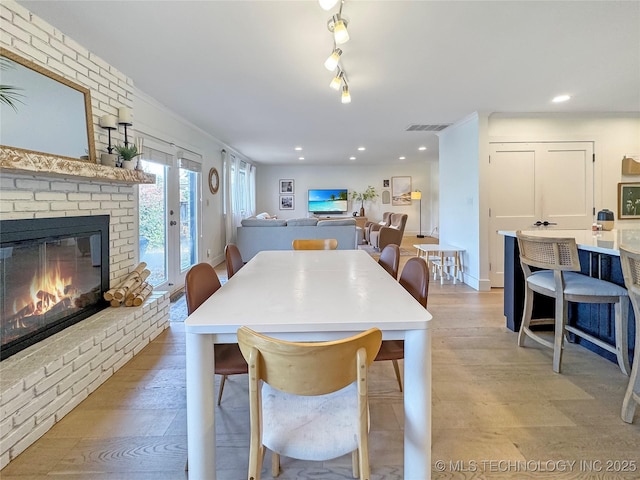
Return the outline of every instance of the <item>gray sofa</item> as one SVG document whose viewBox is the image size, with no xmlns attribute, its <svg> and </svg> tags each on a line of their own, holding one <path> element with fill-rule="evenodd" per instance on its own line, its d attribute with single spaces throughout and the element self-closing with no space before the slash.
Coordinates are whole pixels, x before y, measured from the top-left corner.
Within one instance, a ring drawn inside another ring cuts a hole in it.
<svg viewBox="0 0 640 480">
<path fill-rule="evenodd" d="M 356 249 L 356 223 L 354 219 L 319 220 L 315 218 L 305 218 L 284 220 L 250 218 L 242 220 L 241 227 L 237 227 L 237 236 L 236 243 L 245 262 L 249 260 L 260 251 L 267 250 L 291 250 L 293 239 L 309 239 L 334 238 L 338 240 L 338 249 Z"/>
</svg>

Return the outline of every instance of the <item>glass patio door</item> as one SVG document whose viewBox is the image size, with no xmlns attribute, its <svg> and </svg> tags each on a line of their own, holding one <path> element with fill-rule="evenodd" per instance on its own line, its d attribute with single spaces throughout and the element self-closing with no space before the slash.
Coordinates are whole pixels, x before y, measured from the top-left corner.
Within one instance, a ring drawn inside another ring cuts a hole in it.
<svg viewBox="0 0 640 480">
<path fill-rule="evenodd" d="M 171 154 L 145 147 L 139 163 L 144 171 L 156 175 L 156 184 L 143 184 L 139 186 L 139 217 L 140 261 L 146 263 L 151 273 L 147 280 L 157 289 L 173 292 L 183 287 L 185 274 L 191 266 L 198 262 L 200 227 L 200 210 L 199 206 L 200 192 L 200 163 L 182 158 L 177 159 Z"/>
</svg>

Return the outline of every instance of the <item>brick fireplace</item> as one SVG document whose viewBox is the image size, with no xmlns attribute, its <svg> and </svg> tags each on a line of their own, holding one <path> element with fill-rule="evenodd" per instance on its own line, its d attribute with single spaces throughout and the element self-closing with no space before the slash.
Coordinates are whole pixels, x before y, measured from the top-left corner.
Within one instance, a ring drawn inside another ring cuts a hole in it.
<svg viewBox="0 0 640 480">
<path fill-rule="evenodd" d="M 141 307 L 106 308 L 36 344 L 18 352 L 0 363 L 0 468 L 5 466 L 81 402 L 168 326 L 169 314 L 169 294 L 165 292 L 154 292 Z M 123 170 L 97 165 L 88 165 L 90 172 L 80 176 L 41 173 L 36 174 L 3 168 L 0 175 L 0 209 L 3 219 L 44 219 L 57 217 L 108 216 L 109 238 L 108 242 L 109 286 L 117 285 L 136 265 L 138 245 L 136 197 L 136 185 L 140 180 L 122 178 Z M 0 158 L 0 168 L 7 165 Z"/>
</svg>

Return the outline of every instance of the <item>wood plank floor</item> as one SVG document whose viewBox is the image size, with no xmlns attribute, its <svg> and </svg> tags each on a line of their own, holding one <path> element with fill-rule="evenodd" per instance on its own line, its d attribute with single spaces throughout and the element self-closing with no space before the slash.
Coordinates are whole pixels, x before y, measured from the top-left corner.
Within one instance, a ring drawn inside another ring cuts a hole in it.
<svg viewBox="0 0 640 480">
<path fill-rule="evenodd" d="M 627 380 L 616 365 L 576 345 L 567 345 L 561 376 L 551 370 L 552 351 L 531 343 L 524 349 L 516 347 L 516 334 L 504 328 L 502 289 L 480 293 L 462 284 L 431 282 L 427 309 L 433 314 L 433 455 L 433 479 L 509 479 L 640 478 L 640 412 L 631 426 L 620 420 L 620 407 Z M 184 298 L 173 304 L 171 327 L 39 440 L 0 472 L 2 480 L 70 479 L 123 480 L 186 480 L 186 402 L 185 393 Z M 390 362 L 377 362 L 372 366 L 370 447 L 372 480 L 403 479 L 403 403 Z M 249 434 L 247 378 L 239 375 L 228 379 L 222 403 L 215 415 L 218 444 L 218 479 L 225 480 L 246 479 Z M 283 458 L 281 479 L 351 479 L 350 456 L 319 464 Z M 270 455 L 266 456 L 263 478 L 270 478 Z M 218 267 L 221 276 L 226 276 L 223 265 Z"/>
</svg>

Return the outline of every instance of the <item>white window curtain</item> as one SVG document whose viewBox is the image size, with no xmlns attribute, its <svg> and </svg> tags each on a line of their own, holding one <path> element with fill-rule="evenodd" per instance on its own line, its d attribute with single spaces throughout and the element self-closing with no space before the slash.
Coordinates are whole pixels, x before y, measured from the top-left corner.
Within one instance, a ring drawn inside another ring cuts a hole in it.
<svg viewBox="0 0 640 480">
<path fill-rule="evenodd" d="M 255 214 L 255 166 L 240 160 L 234 155 L 222 150 L 222 157 L 223 163 L 224 213 L 225 235 L 226 243 L 235 243 L 236 239 L 236 227 L 240 226 L 242 219 Z"/>
</svg>

